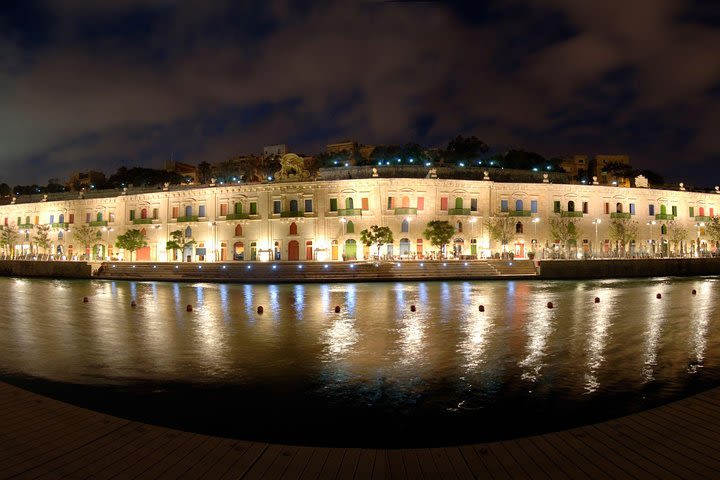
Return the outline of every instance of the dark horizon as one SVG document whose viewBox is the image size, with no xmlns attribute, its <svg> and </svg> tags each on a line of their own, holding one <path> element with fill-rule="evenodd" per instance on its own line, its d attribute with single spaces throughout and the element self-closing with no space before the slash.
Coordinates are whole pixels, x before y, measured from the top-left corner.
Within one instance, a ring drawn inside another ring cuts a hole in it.
<svg viewBox="0 0 720 480">
<path fill-rule="evenodd" d="M 707 187 L 720 183 L 720 139 L 713 131 L 720 118 L 720 7 L 714 2 L 668 0 L 579 4 L 570 0 L 491 2 L 292 2 L 215 2 L 206 6 L 166 0 L 118 0 L 99 3 L 87 0 L 11 0 L 0 4 L 0 165 L 5 168 L 0 183 L 45 185 L 49 179 L 91 169 L 112 173 L 120 166 L 159 168 L 168 157 L 185 163 L 216 162 L 241 154 L 259 153 L 264 145 L 286 143 L 294 153 L 320 153 L 326 144 L 350 139 L 366 144 L 419 143 L 426 146 L 442 146 L 457 135 L 476 136 L 496 151 L 514 148 L 537 152 L 547 157 L 577 154 L 629 154 L 635 168 L 657 170 L 668 182 Z"/>
</svg>

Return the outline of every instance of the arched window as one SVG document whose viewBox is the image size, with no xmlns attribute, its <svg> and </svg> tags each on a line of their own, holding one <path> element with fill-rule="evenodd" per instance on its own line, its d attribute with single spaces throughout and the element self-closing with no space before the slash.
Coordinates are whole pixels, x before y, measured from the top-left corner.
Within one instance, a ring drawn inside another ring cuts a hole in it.
<svg viewBox="0 0 720 480">
<path fill-rule="evenodd" d="M 235 228 L 235 237 L 242 237 L 243 234 L 242 227 L 239 223 Z"/>
<path fill-rule="evenodd" d="M 295 222 L 292 222 L 289 227 L 289 234 L 292 235 L 296 235 L 298 234 L 298 230 L 297 225 Z"/>
<path fill-rule="evenodd" d="M 346 209 L 353 209 L 354 207 L 354 203 L 353 198 L 349 197 L 345 199 L 345 205 Z"/>
<path fill-rule="evenodd" d="M 103 220 L 103 214 L 102 212 L 98 212 L 96 217 L 98 222 L 102 222 Z"/>
<path fill-rule="evenodd" d="M 192 206 L 189 205 L 185 207 L 185 216 L 188 217 L 192 216 Z"/>
<path fill-rule="evenodd" d="M 347 224 L 346 233 L 351 234 L 349 233 L 354 233 L 354 224 L 352 221 L 348 221 Z"/>
<path fill-rule="evenodd" d="M 705 216 L 704 207 L 699 207 L 699 216 Z"/>
<path fill-rule="evenodd" d="M 140 232 L 143 237 L 145 237 L 147 235 L 146 230 L 145 228 L 142 228 Z"/>
<path fill-rule="evenodd" d="M 59 217 L 59 223 L 64 223 L 64 214 L 60 214 Z"/>
<path fill-rule="evenodd" d="M 191 227 L 187 227 L 185 231 L 185 237 L 187 238 L 191 238 L 192 236 L 192 231 Z"/>
<path fill-rule="evenodd" d="M 515 226 L 516 233 L 521 234 L 523 233 L 523 225 L 521 222 L 517 222 Z"/>
<path fill-rule="evenodd" d="M 570 212 L 574 212 L 575 210 L 575 205 L 574 201 L 570 200 L 572 201 L 568 201 L 567 207 L 567 211 Z"/>
<path fill-rule="evenodd" d="M 667 226 L 664 224 L 662 224 L 661 229 L 661 235 L 666 235 L 667 233 Z"/>
<path fill-rule="evenodd" d="M 404 232 L 409 232 L 409 223 L 407 219 L 405 219 L 402 221 L 401 228 L 401 232 L 406 233 Z"/>
<path fill-rule="evenodd" d="M 64 236 L 64 232 L 62 230 L 58 232 L 58 240 L 63 240 Z"/>
<path fill-rule="evenodd" d="M 616 212 L 618 213 L 622 213 L 623 211 L 623 207 L 622 203 L 618 202 L 616 205 Z"/>
<path fill-rule="evenodd" d="M 144 207 L 141 211 L 141 219 L 146 219 L 147 217 L 147 209 L 145 208 Z"/>
<path fill-rule="evenodd" d="M 298 201 L 293 199 L 294 200 L 291 200 L 289 205 L 290 207 L 290 211 L 293 212 L 298 212 Z"/>
<path fill-rule="evenodd" d="M 523 209 L 523 201 L 521 200 L 516 200 L 515 206 L 515 210 L 518 211 L 522 211 Z"/>
<path fill-rule="evenodd" d="M 243 204 L 240 202 L 236 202 L 234 207 L 235 209 L 235 213 L 238 214 L 242 214 L 243 212 Z"/>
<path fill-rule="evenodd" d="M 30 216 L 26 216 L 25 224 L 28 225 L 31 223 L 30 220 Z"/>
<path fill-rule="evenodd" d="M 463 199 L 460 197 L 456 197 L 455 200 L 455 208 L 458 209 L 462 209 L 463 207 Z"/>
<path fill-rule="evenodd" d="M 667 212 L 666 205 L 662 204 L 661 203 L 660 209 L 660 213 L 663 215 L 665 215 Z"/>
<path fill-rule="evenodd" d="M 410 200 L 408 196 L 404 196 L 401 200 L 401 207 L 404 208 L 409 208 L 410 206 Z"/>
<path fill-rule="evenodd" d="M 458 221 L 456 226 L 456 230 L 458 233 L 462 233 L 463 231 L 463 225 L 461 221 Z"/>
</svg>

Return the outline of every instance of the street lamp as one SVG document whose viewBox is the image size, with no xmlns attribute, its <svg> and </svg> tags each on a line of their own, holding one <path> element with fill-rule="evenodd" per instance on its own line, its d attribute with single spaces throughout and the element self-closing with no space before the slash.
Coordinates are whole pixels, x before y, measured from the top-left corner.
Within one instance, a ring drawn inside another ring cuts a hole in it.
<svg viewBox="0 0 720 480">
<path fill-rule="evenodd" d="M 537 239 L 537 224 L 540 220 L 539 216 L 532 219 L 533 227 L 534 227 L 533 250 L 534 251 L 536 250 L 536 246 L 538 242 Z"/>
<path fill-rule="evenodd" d="M 701 233 L 701 228 L 706 226 L 704 222 L 700 222 L 695 224 L 697 228 L 697 233 L 696 252 L 696 256 L 700 256 Z"/>
<path fill-rule="evenodd" d="M 110 232 L 114 229 L 111 227 L 107 227 L 103 226 L 101 230 L 107 233 L 106 240 L 106 257 L 108 261 L 109 259 L 109 246 L 110 248 L 109 239 Z"/>
<path fill-rule="evenodd" d="M 597 256 L 598 248 L 598 225 L 603 221 L 599 218 L 592 221 L 593 222 L 591 223 L 595 225 L 595 246 L 594 250 L 595 252 L 595 256 Z"/>
<path fill-rule="evenodd" d="M 647 222 L 647 224 L 650 228 L 650 237 L 649 241 L 648 241 L 653 254 L 655 253 L 655 246 L 653 240 L 653 235 L 652 233 L 653 227 L 656 223 L 656 221 L 655 220 Z"/>
</svg>

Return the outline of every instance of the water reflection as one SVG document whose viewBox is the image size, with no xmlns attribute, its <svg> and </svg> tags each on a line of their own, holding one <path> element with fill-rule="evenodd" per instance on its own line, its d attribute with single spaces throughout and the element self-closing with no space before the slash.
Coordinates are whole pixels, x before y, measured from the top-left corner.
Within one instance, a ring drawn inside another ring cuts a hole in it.
<svg viewBox="0 0 720 480">
<path fill-rule="evenodd" d="M 522 379 L 533 382 L 537 382 L 540 378 L 540 373 L 544 365 L 547 344 L 550 336 L 553 330 L 553 324 L 555 313 L 554 309 L 544 308 L 544 305 L 537 303 L 532 310 L 530 318 L 526 325 L 527 334 L 528 338 L 526 346 L 527 354 L 518 364 L 523 370 Z"/>
<path fill-rule="evenodd" d="M 715 290 L 712 283 L 706 282 L 697 286 L 697 296 L 691 304 L 691 312 L 688 318 L 690 322 L 690 334 L 689 338 L 691 354 L 688 368 L 688 372 L 692 374 L 697 373 L 698 369 L 703 367 L 707 348 L 710 320 L 715 307 Z"/>
<path fill-rule="evenodd" d="M 657 358 L 659 345 L 661 340 L 662 328 L 664 321 L 665 310 L 662 300 L 656 298 L 655 301 L 649 301 L 647 307 L 648 310 L 646 320 L 647 328 L 645 332 L 645 344 L 644 365 L 642 371 L 642 376 L 645 383 L 649 382 L 655 379 L 655 368 L 658 362 Z M 664 291 L 659 294 L 666 297 L 666 292 Z"/>
<path fill-rule="evenodd" d="M 605 360 L 604 352 L 607 345 L 608 335 L 609 330 L 612 324 L 610 313 L 621 307 L 616 300 L 617 294 L 615 291 L 609 289 L 599 292 L 600 303 L 593 303 L 593 306 L 588 308 L 592 312 L 588 316 L 588 320 L 590 324 L 588 329 L 587 348 L 586 370 L 585 375 L 585 393 L 595 393 L 600 387 L 600 383 L 598 379 L 598 374 Z"/>
</svg>

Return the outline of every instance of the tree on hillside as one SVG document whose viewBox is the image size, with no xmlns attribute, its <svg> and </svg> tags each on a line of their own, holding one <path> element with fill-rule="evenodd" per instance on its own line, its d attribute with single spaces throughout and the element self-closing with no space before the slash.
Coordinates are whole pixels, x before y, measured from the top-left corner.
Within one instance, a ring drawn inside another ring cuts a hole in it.
<svg viewBox="0 0 720 480">
<path fill-rule="evenodd" d="M 423 232 L 423 237 L 431 242 L 432 246 L 439 247 L 443 255 L 446 251 L 445 247 L 450 241 L 455 232 L 455 228 L 447 221 L 441 220 L 433 220 L 428 223 L 426 228 Z"/>
<path fill-rule="evenodd" d="M 14 248 L 16 244 L 19 234 L 16 226 L 12 225 L 10 226 L 4 226 L 0 232 L 0 245 L 3 249 L 3 254 L 9 254 L 10 256 L 14 256 Z M 9 252 L 6 251 L 9 249 Z"/>
<path fill-rule="evenodd" d="M 166 242 L 166 249 L 173 252 L 173 259 L 176 260 L 177 258 L 177 251 L 183 252 L 186 248 L 190 247 L 197 242 L 191 238 L 186 238 L 182 230 L 176 230 L 170 233 L 172 240 Z"/>
<path fill-rule="evenodd" d="M 394 241 L 392 230 L 388 227 L 385 226 L 381 227 L 377 225 L 373 225 L 368 229 L 363 229 L 360 233 L 360 239 L 363 244 L 367 246 L 377 245 L 377 254 L 379 257 L 381 245 L 390 244 Z"/>
<path fill-rule="evenodd" d="M 445 163 L 454 164 L 464 161 L 471 161 L 473 160 L 482 154 L 488 152 L 489 148 L 485 143 L 474 136 L 466 137 L 459 135 L 449 142 L 444 152 Z"/>
<path fill-rule="evenodd" d="M 101 236 L 101 232 L 97 228 L 91 227 L 87 225 L 82 225 L 82 226 L 72 231 L 73 238 L 84 247 L 84 253 L 89 256 L 90 248 L 96 244 L 100 240 Z"/>
<path fill-rule="evenodd" d="M 503 252 L 507 250 L 507 245 L 515 238 L 516 234 L 515 219 L 506 215 L 501 216 L 497 214 L 485 221 L 485 225 L 488 229 L 490 239 L 501 244 Z"/>
<path fill-rule="evenodd" d="M 560 242 L 564 250 L 568 252 L 570 251 L 572 244 L 576 246 L 581 233 L 577 225 L 577 219 L 574 217 L 563 217 L 561 213 L 557 213 L 550 219 L 549 224 L 550 234 L 552 238 Z"/>
<path fill-rule="evenodd" d="M 611 220 L 609 227 L 608 234 L 615 246 L 615 251 L 618 252 L 618 244 L 621 245 L 622 251 L 624 253 L 629 253 L 628 248 L 631 242 L 637 238 L 639 227 L 638 222 L 627 218 L 615 218 Z"/>
<path fill-rule="evenodd" d="M 132 256 L 135 251 L 143 247 L 147 246 L 147 242 L 142 232 L 137 229 L 130 229 L 125 233 L 117 237 L 115 245 L 117 248 L 126 250 L 130 252 L 130 261 L 133 260 Z"/>
<path fill-rule="evenodd" d="M 43 249 L 43 253 L 47 253 L 47 250 L 50 246 L 50 238 L 49 234 L 51 226 L 46 224 L 47 225 L 37 225 L 36 228 L 37 232 L 35 233 L 34 238 L 35 243 L 38 247 Z"/>
</svg>

